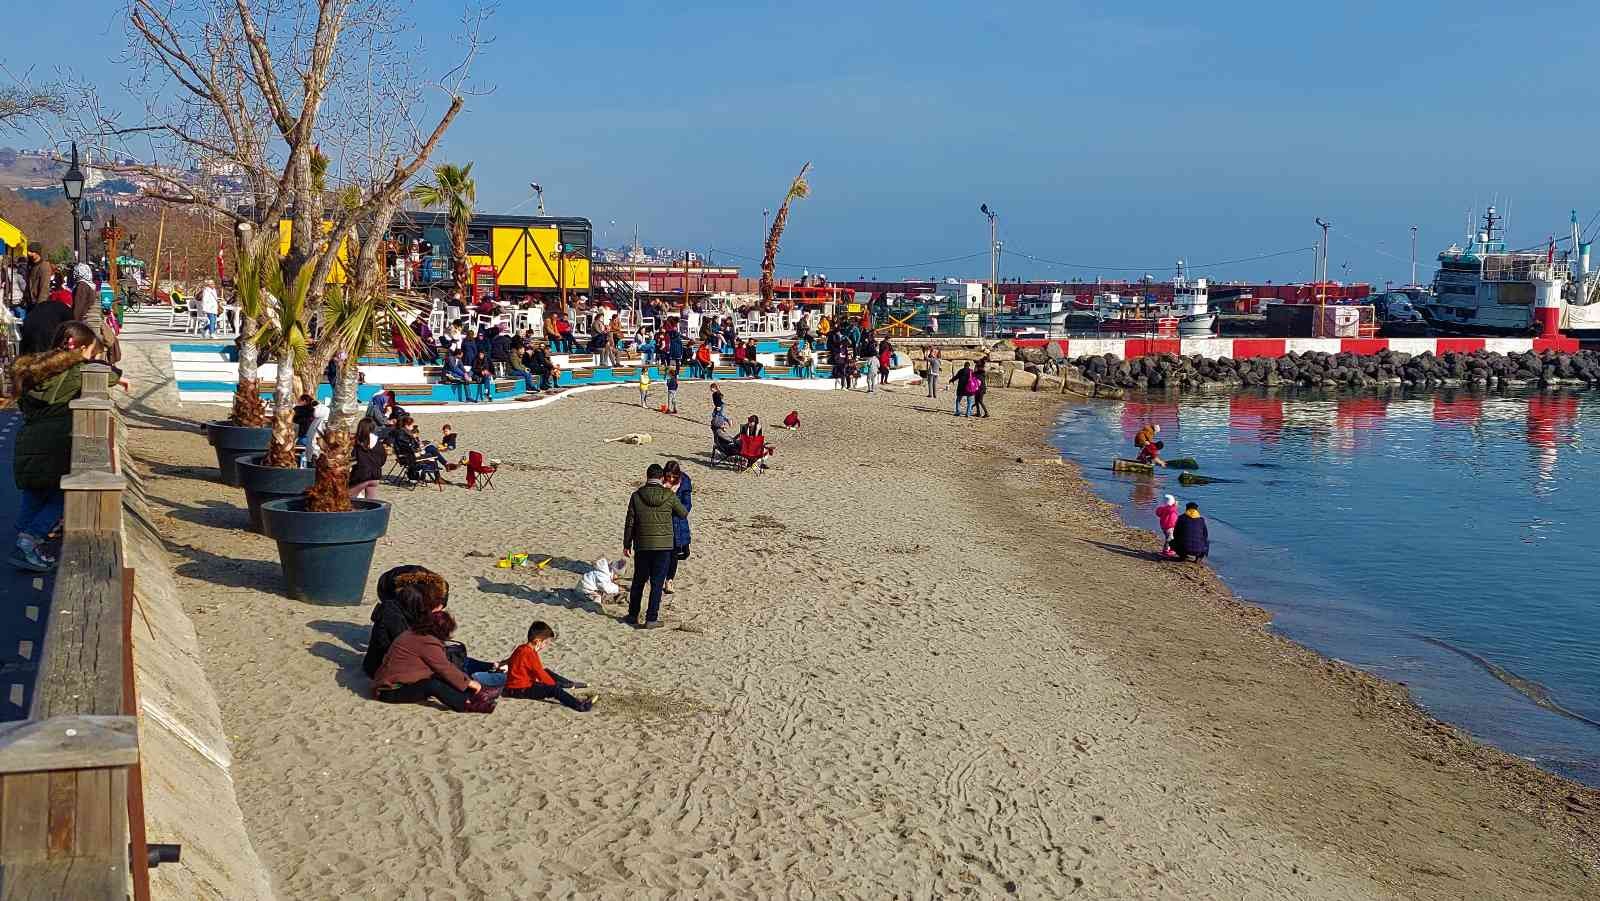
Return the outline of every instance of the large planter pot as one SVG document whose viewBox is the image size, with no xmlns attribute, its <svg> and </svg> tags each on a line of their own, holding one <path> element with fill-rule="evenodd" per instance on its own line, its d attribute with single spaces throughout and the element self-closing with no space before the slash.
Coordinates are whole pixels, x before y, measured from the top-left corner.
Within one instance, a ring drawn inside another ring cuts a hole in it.
<svg viewBox="0 0 1600 901">
<path fill-rule="evenodd" d="M 288 468 L 264 466 L 260 463 L 266 454 L 260 453 L 242 454 L 235 460 L 240 485 L 244 490 L 249 513 L 251 531 L 262 532 L 261 504 L 266 501 L 297 498 L 311 487 L 315 479 L 315 470 L 311 468 Z"/>
<path fill-rule="evenodd" d="M 265 501 L 261 506 L 263 533 L 277 542 L 286 590 L 291 598 L 322 604 L 357 604 L 361 602 L 377 539 L 385 535 L 391 508 L 387 502 L 356 499 L 351 501 L 354 509 L 348 512 L 324 513 L 306 511 L 303 497 Z"/>
<path fill-rule="evenodd" d="M 263 453 L 270 447 L 271 427 L 257 427 L 237 426 L 224 422 L 209 422 L 205 425 L 208 441 L 215 449 L 221 481 L 227 485 L 238 487 L 240 483 L 236 466 L 237 457 L 249 453 Z"/>
</svg>

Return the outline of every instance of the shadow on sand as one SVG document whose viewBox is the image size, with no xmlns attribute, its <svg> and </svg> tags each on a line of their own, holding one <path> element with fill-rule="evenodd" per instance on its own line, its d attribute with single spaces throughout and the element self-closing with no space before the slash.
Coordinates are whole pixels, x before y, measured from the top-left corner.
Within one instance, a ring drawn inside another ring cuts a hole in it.
<svg viewBox="0 0 1600 901">
<path fill-rule="evenodd" d="M 593 613 L 604 613 L 599 602 L 590 600 L 572 588 L 536 588 L 516 583 L 496 582 L 482 576 L 477 576 L 477 587 L 480 592 L 502 595 L 531 603 Z"/>
<path fill-rule="evenodd" d="M 362 668 L 370 630 L 368 626 L 333 620 L 313 620 L 306 625 L 337 640 L 337 643 L 322 641 L 313 643 L 307 650 L 314 656 L 336 664 L 335 680 L 341 686 L 361 696 L 370 698 L 370 682 Z"/>
</svg>

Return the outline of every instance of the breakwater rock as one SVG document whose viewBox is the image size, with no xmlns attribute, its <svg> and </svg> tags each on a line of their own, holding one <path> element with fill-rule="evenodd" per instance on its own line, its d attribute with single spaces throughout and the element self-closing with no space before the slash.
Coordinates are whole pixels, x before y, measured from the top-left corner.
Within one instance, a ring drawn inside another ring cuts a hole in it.
<svg viewBox="0 0 1600 901">
<path fill-rule="evenodd" d="M 1600 353 L 1589 351 L 1498 354 L 1486 352 L 1411 355 L 1387 350 L 1367 356 L 1348 353 L 1290 353 L 1282 357 L 1234 359 L 1162 354 L 1123 360 L 1110 355 L 1076 357 L 1068 363 L 1083 379 L 1098 385 L 1127 389 L 1187 389 L 1214 386 L 1286 386 L 1362 388 L 1382 385 L 1503 387 L 1524 384 L 1595 387 L 1600 384 Z"/>
</svg>

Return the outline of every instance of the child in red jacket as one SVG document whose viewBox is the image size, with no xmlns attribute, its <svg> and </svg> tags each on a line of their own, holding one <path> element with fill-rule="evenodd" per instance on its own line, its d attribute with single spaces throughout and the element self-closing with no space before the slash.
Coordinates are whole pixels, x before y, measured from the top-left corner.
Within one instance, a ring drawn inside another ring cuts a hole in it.
<svg viewBox="0 0 1600 901">
<path fill-rule="evenodd" d="M 545 700 L 553 699 L 572 710 L 585 713 L 592 708 L 595 698 L 577 699 L 566 690 L 586 687 L 585 683 L 570 680 L 544 668 L 539 654 L 552 643 L 555 637 L 553 629 L 543 621 L 535 621 L 529 627 L 526 643 L 519 645 L 502 665 L 506 668 L 506 684 L 502 697 Z"/>
</svg>

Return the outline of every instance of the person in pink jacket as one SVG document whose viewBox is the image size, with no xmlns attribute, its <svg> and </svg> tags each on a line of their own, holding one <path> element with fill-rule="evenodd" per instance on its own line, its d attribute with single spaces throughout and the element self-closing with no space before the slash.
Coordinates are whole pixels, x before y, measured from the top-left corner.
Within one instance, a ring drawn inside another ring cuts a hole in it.
<svg viewBox="0 0 1600 901">
<path fill-rule="evenodd" d="M 1168 494 L 1163 497 L 1163 502 L 1155 508 L 1155 513 L 1164 536 L 1162 552 L 1162 557 L 1174 557 L 1175 553 L 1172 548 L 1172 542 L 1175 528 L 1180 512 L 1174 495 Z"/>
</svg>

